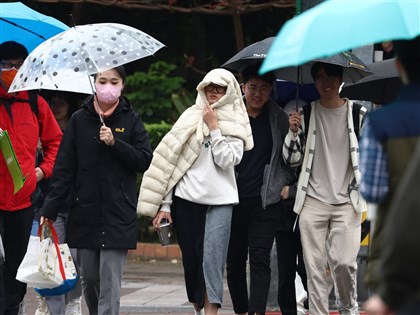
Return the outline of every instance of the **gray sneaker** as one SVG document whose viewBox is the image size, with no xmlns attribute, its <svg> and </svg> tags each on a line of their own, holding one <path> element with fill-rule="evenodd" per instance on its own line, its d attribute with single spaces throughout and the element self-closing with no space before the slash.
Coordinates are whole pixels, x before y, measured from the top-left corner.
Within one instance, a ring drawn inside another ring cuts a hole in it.
<svg viewBox="0 0 420 315">
<path fill-rule="evenodd" d="M 82 315 L 81 304 L 81 298 L 82 297 L 71 300 L 66 306 L 65 315 Z"/>
<path fill-rule="evenodd" d="M 23 300 L 22 302 L 20 302 L 19 306 L 18 315 L 27 315 L 26 304 Z"/>
<path fill-rule="evenodd" d="M 35 313 L 35 315 L 51 315 L 50 311 L 49 310 L 48 305 L 47 305 L 45 297 L 38 296 L 38 307 Z"/>
</svg>

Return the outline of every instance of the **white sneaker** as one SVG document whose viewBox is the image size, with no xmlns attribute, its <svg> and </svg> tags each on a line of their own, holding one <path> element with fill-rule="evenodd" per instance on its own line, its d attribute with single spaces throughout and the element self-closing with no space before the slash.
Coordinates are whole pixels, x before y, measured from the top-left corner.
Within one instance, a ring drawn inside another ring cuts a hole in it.
<svg viewBox="0 0 420 315">
<path fill-rule="evenodd" d="M 38 307 L 35 313 L 35 315 L 51 315 L 50 311 L 49 310 L 48 305 L 47 305 L 45 297 L 38 296 Z"/>
<path fill-rule="evenodd" d="M 66 306 L 65 315 L 82 315 L 81 304 L 81 298 L 82 297 L 71 300 Z"/>
<path fill-rule="evenodd" d="M 27 315 L 26 305 L 24 301 L 23 301 L 21 302 L 20 302 L 19 306 L 18 315 Z"/>
</svg>

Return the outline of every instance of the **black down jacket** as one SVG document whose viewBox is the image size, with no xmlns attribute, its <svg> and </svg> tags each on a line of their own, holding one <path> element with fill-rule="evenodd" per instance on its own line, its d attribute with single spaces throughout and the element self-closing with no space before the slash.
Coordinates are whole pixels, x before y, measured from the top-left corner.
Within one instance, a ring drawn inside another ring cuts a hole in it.
<svg viewBox="0 0 420 315">
<path fill-rule="evenodd" d="M 126 98 L 120 97 L 119 105 L 111 116 L 105 120 L 105 125 L 111 128 L 115 139 L 115 144 L 111 147 L 106 145 L 99 140 L 99 131 L 101 124 L 98 116 L 93 107 L 92 96 L 85 101 L 80 110 L 73 114 L 65 131 L 57 156 L 51 180 L 51 189 L 45 200 L 41 213 L 46 218 L 55 220 L 69 193 L 72 197 L 66 233 L 66 241 L 70 247 L 94 249 L 96 248 L 129 249 L 135 248 L 137 240 L 136 202 L 137 204 L 136 173 L 143 172 L 148 168 L 152 158 L 152 153 L 148 136 L 139 114 L 135 112 Z"/>
</svg>

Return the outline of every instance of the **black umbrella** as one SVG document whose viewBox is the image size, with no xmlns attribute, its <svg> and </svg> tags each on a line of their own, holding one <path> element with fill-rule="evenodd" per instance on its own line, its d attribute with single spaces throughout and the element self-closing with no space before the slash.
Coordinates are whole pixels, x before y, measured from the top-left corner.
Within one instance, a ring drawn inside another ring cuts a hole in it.
<svg viewBox="0 0 420 315">
<path fill-rule="evenodd" d="M 345 84 L 340 94 L 344 97 L 348 97 L 349 99 L 369 101 L 378 104 L 384 104 L 394 101 L 398 94 L 402 83 L 401 83 L 398 71 L 395 65 L 395 59 L 389 59 L 380 61 L 369 64 L 369 67 L 372 71 L 372 75 L 369 76 L 360 80 L 356 83 L 352 84 Z"/>
<path fill-rule="evenodd" d="M 220 67 L 222 67 L 231 71 L 237 72 L 241 72 L 245 68 L 250 65 L 255 63 L 262 62 L 266 56 L 269 49 L 275 37 L 269 37 L 254 43 L 244 48 L 227 61 Z"/>
<path fill-rule="evenodd" d="M 351 52 L 342 52 L 329 57 L 313 60 L 302 65 L 293 67 L 280 68 L 274 71 L 278 79 L 306 84 L 307 83 L 314 83 L 313 79 L 311 75 L 311 67 L 316 62 L 322 62 L 342 66 L 343 68 L 343 81 L 354 83 L 372 74 L 369 67 L 365 64 Z"/>
<path fill-rule="evenodd" d="M 344 70 L 343 77 L 343 82 L 351 82 L 353 83 L 371 74 L 371 72 L 365 64 L 351 52 L 342 52 L 332 56 L 313 60 L 302 65 L 293 67 L 280 68 L 274 71 L 275 74 L 278 79 L 291 82 L 299 83 L 296 87 L 296 100 L 298 100 L 300 95 L 299 90 L 300 84 L 313 83 L 313 80 L 310 71 L 313 64 L 318 61 L 342 66 Z M 221 66 L 231 71 L 239 72 L 246 68 L 247 66 L 262 62 L 266 56 L 269 49 L 275 37 L 268 37 L 268 38 L 245 47 Z"/>
<path fill-rule="evenodd" d="M 313 60 L 300 66 L 281 68 L 274 71 L 278 79 L 286 81 L 301 83 L 313 83 L 310 71 L 313 64 L 318 61 L 342 66 L 344 69 L 344 74 L 343 78 L 344 82 L 351 82 L 353 83 L 371 74 L 371 72 L 365 64 L 351 52 L 342 52 L 332 56 Z M 223 64 L 221 67 L 235 72 L 239 72 L 246 68 L 247 66 L 262 62 L 266 56 L 269 49 L 275 37 L 268 37 L 268 38 L 252 44 L 244 48 Z"/>
<path fill-rule="evenodd" d="M 297 86 L 296 95 L 296 111 L 298 108 L 298 101 L 300 93 L 299 88 L 301 84 L 305 84 L 314 83 L 311 73 L 311 68 L 315 62 L 320 62 L 343 66 L 343 81 L 353 83 L 371 75 L 370 69 L 358 58 L 352 52 L 342 52 L 332 56 L 319 59 L 313 60 L 302 65 L 294 67 L 281 68 L 274 71 L 278 79 L 299 83 Z"/>
</svg>

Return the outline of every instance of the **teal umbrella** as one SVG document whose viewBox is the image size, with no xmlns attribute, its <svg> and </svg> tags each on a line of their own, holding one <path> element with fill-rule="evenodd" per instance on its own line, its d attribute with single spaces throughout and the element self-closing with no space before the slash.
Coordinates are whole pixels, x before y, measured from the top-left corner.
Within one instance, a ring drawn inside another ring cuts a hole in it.
<svg viewBox="0 0 420 315">
<path fill-rule="evenodd" d="M 398 39 L 410 39 L 420 34 L 420 0 L 367 0 L 363 1 L 347 0 L 328 0 L 308 10 L 286 22 L 280 30 L 268 52 L 260 70 L 261 73 L 289 66 L 296 66 L 311 60 L 333 55 L 339 52 L 368 44 Z"/>
</svg>

